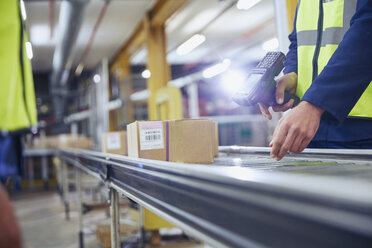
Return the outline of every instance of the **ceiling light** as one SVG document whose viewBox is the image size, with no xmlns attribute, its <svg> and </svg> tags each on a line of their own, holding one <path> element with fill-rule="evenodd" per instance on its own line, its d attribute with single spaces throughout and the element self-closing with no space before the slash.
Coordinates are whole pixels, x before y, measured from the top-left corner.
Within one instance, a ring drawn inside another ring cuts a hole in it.
<svg viewBox="0 0 372 248">
<path fill-rule="evenodd" d="M 98 74 L 95 74 L 93 78 L 93 81 L 97 84 L 100 82 L 101 78 L 102 77 Z"/>
<path fill-rule="evenodd" d="M 206 37 L 204 35 L 200 34 L 195 34 L 190 38 L 179 46 L 177 49 L 177 54 L 180 55 L 185 55 L 189 53 L 204 42 L 206 39 Z"/>
<path fill-rule="evenodd" d="M 30 28 L 30 39 L 35 46 L 53 44 L 55 39 L 51 39 L 50 30 L 49 26 L 44 24 L 42 25 L 32 25 Z"/>
<path fill-rule="evenodd" d="M 33 57 L 33 55 L 32 46 L 30 42 L 25 42 L 26 51 L 28 59 L 30 59 L 30 61 Z"/>
<path fill-rule="evenodd" d="M 262 0 L 239 0 L 236 5 L 237 9 L 242 10 L 247 10 L 251 8 L 259 2 Z"/>
<path fill-rule="evenodd" d="M 279 45 L 279 42 L 277 38 L 273 38 L 267 41 L 262 44 L 262 49 L 265 51 L 272 51 L 278 49 Z"/>
<path fill-rule="evenodd" d="M 24 2 L 25 1 L 21 0 L 20 3 L 21 13 L 24 21 L 25 19 L 26 21 L 27 16 L 25 7 Z"/>
<path fill-rule="evenodd" d="M 142 77 L 146 79 L 150 78 L 151 77 L 151 73 L 150 70 L 146 69 L 147 70 L 144 70 L 141 74 Z"/>
<path fill-rule="evenodd" d="M 220 63 L 216 64 L 208 68 L 203 71 L 203 77 L 206 78 L 211 78 L 221 73 L 222 73 L 227 70 L 228 67 L 230 66 L 231 62 L 229 59 L 225 59 Z"/>
</svg>

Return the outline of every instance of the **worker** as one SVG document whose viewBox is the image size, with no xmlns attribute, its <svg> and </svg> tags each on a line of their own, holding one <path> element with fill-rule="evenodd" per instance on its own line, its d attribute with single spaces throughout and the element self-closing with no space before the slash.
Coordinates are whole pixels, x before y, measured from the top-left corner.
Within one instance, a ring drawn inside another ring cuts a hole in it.
<svg viewBox="0 0 372 248">
<path fill-rule="evenodd" d="M 25 45 L 28 40 L 23 17 L 21 13 L 19 1 L 0 1 L 0 100 L 0 155 L 0 179 L 4 180 L 8 176 L 14 175 L 20 171 L 19 167 L 21 162 L 22 154 L 21 135 L 30 131 L 36 127 L 37 123 L 37 115 L 31 63 L 27 56 L 26 45 Z"/>
<path fill-rule="evenodd" d="M 16 176 L 21 172 L 22 157 L 21 134 L 28 132 L 37 125 L 37 116 L 31 64 L 26 53 L 26 44 L 27 38 L 19 1 L 14 0 L 10 1 L 0 1 L 0 132 L 0 181 L 4 182 L 6 178 Z M 0 248 L 11 247 L 21 247 L 20 234 L 9 200 L 6 196 L 4 190 L 0 189 Z"/>
<path fill-rule="evenodd" d="M 273 108 L 275 112 L 285 111 L 292 107 L 293 99 L 283 105 L 284 90 L 297 94 L 302 99 L 299 104 L 281 118 L 275 129 L 271 143 L 271 157 L 280 160 L 289 152 L 298 153 L 307 148 L 337 148 L 372 149 L 372 44 L 372 0 L 300 0 L 297 6 L 293 32 L 289 36 L 290 44 L 283 76 L 277 81 L 276 101 L 283 106 Z M 259 104 L 262 114 L 269 119 L 272 117 L 266 105 Z"/>
</svg>

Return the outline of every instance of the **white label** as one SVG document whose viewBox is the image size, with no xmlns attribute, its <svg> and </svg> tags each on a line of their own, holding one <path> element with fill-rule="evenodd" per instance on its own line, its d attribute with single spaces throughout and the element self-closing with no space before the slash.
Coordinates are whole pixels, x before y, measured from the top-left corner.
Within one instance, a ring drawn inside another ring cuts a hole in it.
<svg viewBox="0 0 372 248">
<path fill-rule="evenodd" d="M 106 142 L 108 151 L 109 150 L 119 149 L 121 148 L 120 133 L 113 133 L 111 134 L 107 134 Z"/>
<path fill-rule="evenodd" d="M 164 148 L 163 139 L 163 127 L 162 122 L 157 121 L 155 122 L 145 122 L 139 123 L 140 139 L 140 149 L 143 150 L 162 149 Z"/>
</svg>

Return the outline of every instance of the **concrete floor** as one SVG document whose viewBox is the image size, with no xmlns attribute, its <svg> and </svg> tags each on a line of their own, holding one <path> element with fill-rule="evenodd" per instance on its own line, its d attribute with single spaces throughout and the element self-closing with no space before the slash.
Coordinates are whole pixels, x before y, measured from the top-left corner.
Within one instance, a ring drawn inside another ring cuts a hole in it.
<svg viewBox="0 0 372 248">
<path fill-rule="evenodd" d="M 70 219 L 66 221 L 65 216 L 64 208 L 60 198 L 56 191 L 35 191 L 31 192 L 24 192 L 11 196 L 12 201 L 22 232 L 24 248 L 79 248 L 78 233 L 78 225 L 76 205 L 74 204 L 76 196 L 73 192 L 69 196 L 71 206 L 70 215 Z M 107 224 L 111 222 L 105 211 L 94 211 L 84 215 L 84 248 L 99 248 L 101 247 L 96 238 L 95 229 L 97 224 Z M 212 248 L 203 244 L 197 245 L 166 245 L 167 248 L 175 247 L 182 248 Z M 123 210 L 121 213 L 121 220 L 129 219 Z M 89 195 L 84 195 L 85 203 L 89 199 Z"/>
<path fill-rule="evenodd" d="M 24 243 L 24 248 L 78 248 L 78 232 L 77 213 L 76 209 L 72 204 L 70 215 L 70 220 L 66 220 L 65 217 L 64 208 L 59 196 L 55 191 L 42 192 L 37 192 L 21 193 L 13 197 L 12 201 L 21 227 Z M 94 227 L 90 229 L 89 227 L 92 221 L 105 221 L 107 218 L 103 212 L 97 213 L 84 216 L 85 236 L 85 248 L 96 248 L 100 247 L 96 239 Z"/>
</svg>

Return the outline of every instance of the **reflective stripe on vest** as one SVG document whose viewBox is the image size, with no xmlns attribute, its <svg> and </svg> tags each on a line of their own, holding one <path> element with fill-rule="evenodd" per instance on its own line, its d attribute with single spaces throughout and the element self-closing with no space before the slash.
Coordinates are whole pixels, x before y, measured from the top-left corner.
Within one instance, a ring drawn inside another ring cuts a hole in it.
<svg viewBox="0 0 372 248">
<path fill-rule="evenodd" d="M 297 33 L 298 57 L 298 79 L 297 94 L 301 99 L 314 79 L 324 68 L 342 40 L 344 35 L 350 26 L 350 21 L 355 12 L 357 0 L 299 0 L 297 15 L 296 29 Z M 372 82 L 365 91 L 349 114 L 349 116 L 372 118 Z M 319 31 L 318 26 L 322 28 Z"/>
</svg>

